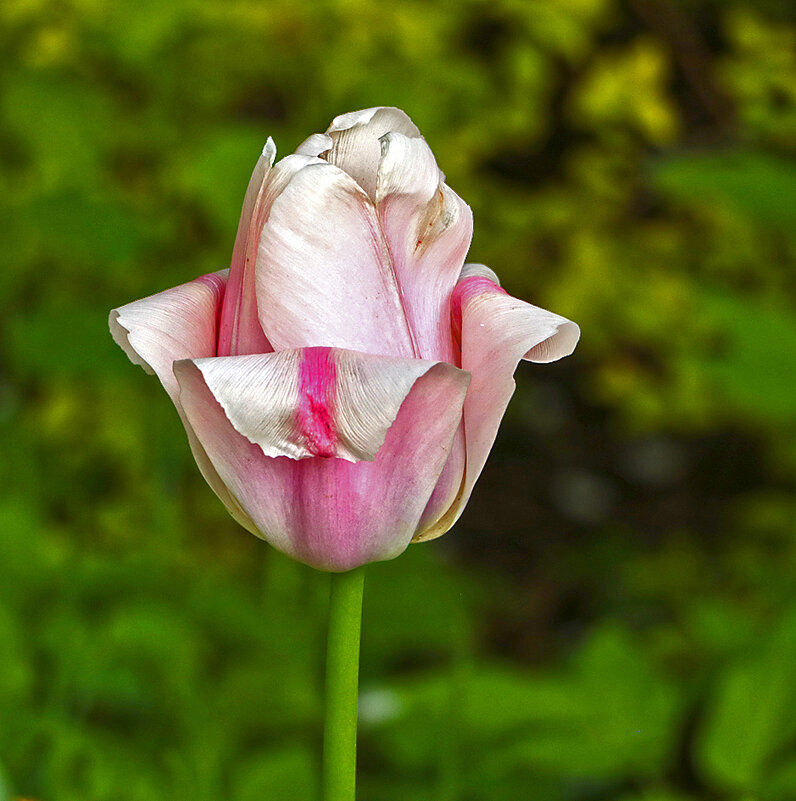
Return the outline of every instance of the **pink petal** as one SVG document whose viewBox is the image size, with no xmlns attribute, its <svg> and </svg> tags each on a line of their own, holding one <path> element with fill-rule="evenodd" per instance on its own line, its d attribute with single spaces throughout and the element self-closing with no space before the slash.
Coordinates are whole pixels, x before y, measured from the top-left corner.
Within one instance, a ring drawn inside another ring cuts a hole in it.
<svg viewBox="0 0 796 801">
<path fill-rule="evenodd" d="M 368 562 L 392 558 L 407 548 L 443 468 L 460 418 L 469 376 L 451 365 L 376 357 L 321 348 L 290 355 L 275 354 L 181 363 L 176 367 L 184 410 L 219 474 L 254 522 L 260 535 L 280 550 L 319 569 L 343 571 Z M 372 460 L 354 462 L 334 456 L 310 456 L 318 446 Z M 265 455 L 280 451 L 308 458 Z M 293 398 L 293 419 L 284 412 Z M 277 370 L 265 364 L 281 362 Z M 316 428 L 326 432 L 319 439 Z"/>
<path fill-rule="evenodd" d="M 177 408 L 186 430 L 191 450 L 204 478 L 222 501 L 234 519 L 247 529 L 254 530 L 254 525 L 221 480 L 187 420 L 179 401 L 179 388 L 173 369 L 175 360 L 210 357 L 216 354 L 217 320 L 227 281 L 227 270 L 203 276 L 193 281 L 113 310 L 110 314 L 109 325 L 112 336 L 133 362 L 143 367 L 146 372 L 156 374 Z"/>
<path fill-rule="evenodd" d="M 271 349 L 261 329 L 257 315 L 255 296 L 253 289 L 253 270 L 248 266 L 251 254 L 256 247 L 257 221 L 261 215 L 262 197 L 276 154 L 276 149 L 273 140 L 269 137 L 251 176 L 243 204 L 231 262 L 227 292 L 221 313 L 218 349 L 221 354 L 259 352 L 267 352 Z"/>
<path fill-rule="evenodd" d="M 257 300 L 262 327 L 275 350 L 325 345 L 384 355 L 414 356 L 415 351 L 386 246 L 381 233 L 373 204 L 351 177 L 338 168 L 318 160 L 298 170 L 274 201 L 261 236 L 256 271 Z"/>
<path fill-rule="evenodd" d="M 454 349 L 450 325 L 450 296 L 458 278 L 472 237 L 472 214 L 470 208 L 445 183 L 430 149 L 423 138 L 410 138 L 399 133 L 389 133 L 382 137 L 382 154 L 378 172 L 376 199 L 379 216 L 391 254 L 405 309 L 420 357 L 454 362 Z"/>
<path fill-rule="evenodd" d="M 273 350 L 262 330 L 259 320 L 255 286 L 255 265 L 260 235 L 274 200 L 297 171 L 308 164 L 319 162 L 317 158 L 304 155 L 289 156 L 272 167 L 276 149 L 270 137 L 252 175 L 244 201 L 237 235 L 234 247 L 228 285 L 221 314 L 218 347 L 218 355 L 231 355 L 269 352 Z"/>
<path fill-rule="evenodd" d="M 417 529 L 413 537 L 413 543 L 435 538 L 450 529 L 458 515 L 458 504 L 463 489 L 466 467 L 466 447 L 465 430 L 462 422 L 457 429 L 446 464 L 422 515 Z"/>
<path fill-rule="evenodd" d="M 339 167 L 352 176 L 371 198 L 375 197 L 377 172 L 381 154 L 380 137 L 389 132 L 397 132 L 410 137 L 420 137 L 420 132 L 408 116 L 401 110 L 393 107 L 377 107 L 341 115 L 335 118 L 326 133 L 332 140 L 333 144 L 326 157 L 329 162 Z"/>
<path fill-rule="evenodd" d="M 564 318 L 512 297 L 492 281 L 469 270 L 455 288 L 452 300 L 453 328 L 459 332 L 461 347 L 461 367 L 471 373 L 472 379 L 464 406 L 464 425 L 466 436 L 466 474 L 459 499 L 440 525 L 418 538 L 430 539 L 445 532 L 461 513 L 484 466 L 509 400 L 515 389 L 513 374 L 520 359 L 538 362 L 550 362 L 567 356 L 574 350 L 580 335 L 579 326 Z"/>
<path fill-rule="evenodd" d="M 113 338 L 133 362 L 143 367 L 146 372 L 157 375 L 166 390 L 174 401 L 178 394 L 178 386 L 172 370 L 173 362 L 180 359 L 215 356 L 217 344 L 217 318 L 226 288 L 228 271 L 224 270 L 125 305 L 110 312 L 109 325 Z"/>
</svg>

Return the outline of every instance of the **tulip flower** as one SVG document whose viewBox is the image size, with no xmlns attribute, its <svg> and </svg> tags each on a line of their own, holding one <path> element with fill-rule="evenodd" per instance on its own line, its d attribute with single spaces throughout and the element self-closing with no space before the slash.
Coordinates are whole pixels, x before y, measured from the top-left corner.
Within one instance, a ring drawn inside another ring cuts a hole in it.
<svg viewBox="0 0 796 801">
<path fill-rule="evenodd" d="M 269 139 L 255 167 L 245 198 L 229 270 L 214 273 L 111 311 L 110 332 L 134 363 L 157 375 L 181 416 L 196 463 L 210 486 L 239 524 L 290 556 L 320 570 L 342 572 L 399 555 L 412 542 L 432 539 L 447 532 L 462 513 L 485 463 L 514 386 L 513 373 L 520 360 L 547 363 L 572 353 L 580 333 L 575 323 L 506 294 L 490 268 L 464 262 L 472 236 L 472 214 L 466 203 L 447 186 L 430 148 L 408 116 L 396 108 L 381 107 L 340 115 L 323 134 L 313 134 L 290 155 L 275 163 L 275 144 Z M 328 674 L 348 675 L 347 696 L 338 680 L 329 680 L 330 712 L 327 723 L 328 788 L 348 773 L 338 764 L 350 759 L 350 742 L 334 745 L 355 724 L 356 672 L 349 643 L 361 595 L 361 580 L 333 593 Z M 327 799 L 353 797 L 330 789 Z"/>
<path fill-rule="evenodd" d="M 514 386 L 512 375 L 520 359 L 546 363 L 571 353 L 579 336 L 576 324 L 506 294 L 489 268 L 464 264 L 472 233 L 471 209 L 447 186 L 428 145 L 410 119 L 396 108 L 376 108 L 337 116 L 325 134 L 313 134 L 291 155 L 274 164 L 275 148 L 270 138 L 255 168 L 244 201 L 230 268 L 113 310 L 110 320 L 111 333 L 133 362 L 156 374 L 178 409 L 200 471 L 234 518 L 245 528 L 295 558 L 321 570 L 338 571 L 397 556 L 413 541 L 429 540 L 446 532 L 460 516 L 485 462 Z"/>
</svg>

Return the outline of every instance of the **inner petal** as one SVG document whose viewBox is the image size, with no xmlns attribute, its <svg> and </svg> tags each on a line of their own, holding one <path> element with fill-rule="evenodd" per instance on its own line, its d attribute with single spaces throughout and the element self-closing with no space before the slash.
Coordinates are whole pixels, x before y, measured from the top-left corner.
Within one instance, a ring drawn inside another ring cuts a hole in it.
<svg viewBox="0 0 796 801">
<path fill-rule="evenodd" d="M 276 350 L 317 346 L 330 346 L 376 354 L 412 357 L 416 352 L 387 248 L 373 204 L 351 176 L 330 164 L 319 162 L 301 168 L 274 201 L 260 238 L 256 269 L 256 287 L 259 318 L 266 336 Z"/>
<path fill-rule="evenodd" d="M 244 201 L 233 253 L 228 286 L 220 316 L 218 343 L 218 356 L 271 352 L 273 349 L 262 330 L 258 315 L 255 281 L 256 260 L 260 236 L 274 200 L 284 188 L 295 173 L 308 164 L 321 162 L 317 157 L 299 154 L 290 155 L 273 165 L 276 149 L 270 137 L 252 175 Z"/>
<path fill-rule="evenodd" d="M 381 152 L 380 138 L 390 132 L 397 132 L 409 137 L 420 137 L 420 131 L 406 114 L 399 109 L 390 107 L 380 107 L 341 115 L 335 118 L 327 132 L 333 143 L 326 156 L 329 163 L 336 165 L 352 176 L 371 198 L 375 198 L 378 168 Z"/>
<path fill-rule="evenodd" d="M 450 297 L 462 268 L 472 235 L 472 214 L 468 206 L 445 183 L 430 149 L 423 138 L 412 138 L 394 132 L 381 137 L 382 152 L 378 172 L 376 202 L 380 223 L 389 247 L 405 310 L 421 357 L 455 362 L 455 350 L 450 328 Z"/>
<path fill-rule="evenodd" d="M 271 349 L 260 327 L 257 316 L 255 296 L 253 290 L 253 271 L 250 267 L 253 249 L 256 245 L 257 232 L 263 212 L 263 197 L 271 172 L 276 151 L 273 140 L 269 137 L 251 176 L 243 204 L 232 255 L 228 285 L 219 317 L 218 355 L 245 353 L 267 352 Z"/>
</svg>

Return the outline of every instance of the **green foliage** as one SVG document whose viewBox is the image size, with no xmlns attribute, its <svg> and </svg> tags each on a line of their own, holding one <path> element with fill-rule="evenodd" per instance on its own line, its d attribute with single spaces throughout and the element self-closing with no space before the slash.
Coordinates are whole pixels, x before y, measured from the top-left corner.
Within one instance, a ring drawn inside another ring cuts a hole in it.
<svg viewBox="0 0 796 801">
<path fill-rule="evenodd" d="M 783 775 L 794 776 L 794 758 L 786 748 L 796 735 L 796 725 L 792 713 L 796 700 L 792 668 L 796 654 L 796 614 L 791 612 L 747 655 L 728 665 L 720 675 L 705 726 L 701 754 L 705 773 L 720 786 L 746 793 L 762 792 L 764 797 L 775 799 L 792 797 L 794 786 L 788 787 L 782 780 Z"/>
<path fill-rule="evenodd" d="M 108 309 L 228 265 L 245 181 L 267 134 L 284 155 L 339 112 L 383 103 L 404 106 L 423 130 L 451 184 L 473 207 L 476 224 L 471 259 L 493 265 L 510 291 L 575 319 L 584 329 L 577 356 L 559 368 L 523 366 L 503 436 L 457 532 L 368 571 L 362 665 L 361 796 L 374 801 L 790 801 L 796 797 L 796 719 L 793 471 L 796 466 L 794 147 L 796 127 L 796 29 L 779 1 L 465 0 L 459 4 L 330 0 L 309 4 L 246 0 L 7 0 L 0 4 L 0 442 L 0 801 L 196 801 L 316 798 L 326 579 L 280 557 L 235 527 L 197 475 L 176 415 L 155 381 L 128 363 L 106 333 Z"/>
<path fill-rule="evenodd" d="M 713 354 L 705 357 L 699 368 L 719 386 L 726 401 L 737 405 L 751 414 L 756 414 L 764 421 L 769 420 L 786 424 L 796 419 L 796 374 L 791 368 L 791 358 L 796 352 L 796 318 L 785 308 L 742 300 L 732 294 L 706 290 L 701 297 L 699 306 L 704 318 L 704 325 L 716 332 L 717 340 Z"/>
<path fill-rule="evenodd" d="M 621 629 L 608 626 L 595 633 L 579 654 L 573 666 L 557 674 L 534 674 L 506 665 L 478 663 L 467 666 L 462 676 L 452 678 L 449 672 L 424 675 L 379 692 L 391 715 L 386 723 L 374 726 L 374 739 L 396 772 L 425 769 L 431 776 L 442 758 L 440 744 L 450 737 L 448 713 L 456 715 L 458 746 L 466 756 L 461 765 L 463 786 L 504 786 L 506 794 L 519 778 L 529 785 L 542 776 L 550 788 L 559 784 L 557 797 L 565 798 L 572 779 L 605 782 L 626 774 L 654 778 L 671 753 L 678 709 L 676 690 L 647 663 L 645 655 Z M 365 695 L 365 710 L 380 700 Z"/>
<path fill-rule="evenodd" d="M 661 189 L 688 204 L 709 202 L 725 206 L 746 217 L 779 226 L 790 231 L 796 223 L 796 210 L 789 200 L 796 196 L 796 169 L 790 160 L 776 158 L 762 153 L 738 152 L 734 153 L 715 153 L 674 157 L 664 160 L 657 169 L 656 182 Z"/>
</svg>

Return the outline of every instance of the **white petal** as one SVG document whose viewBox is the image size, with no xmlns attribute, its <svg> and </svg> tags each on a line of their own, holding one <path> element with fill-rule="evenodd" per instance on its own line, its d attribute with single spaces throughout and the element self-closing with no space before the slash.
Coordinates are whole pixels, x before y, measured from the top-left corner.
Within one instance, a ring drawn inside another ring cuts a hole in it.
<svg viewBox="0 0 796 801">
<path fill-rule="evenodd" d="M 277 149 L 274 141 L 270 135 L 267 139 L 262 152 L 262 157 L 266 159 L 270 167 L 273 166 L 277 151 Z"/>
<path fill-rule="evenodd" d="M 334 166 L 319 161 L 298 171 L 274 202 L 260 241 L 256 273 L 257 299 L 263 329 L 276 350 L 316 346 L 329 346 L 385 355 L 413 356 L 415 352 L 388 253 L 372 203 L 350 176 Z"/>
<path fill-rule="evenodd" d="M 409 117 L 400 109 L 389 107 L 379 107 L 341 115 L 335 118 L 327 132 L 334 142 L 326 157 L 329 162 L 339 167 L 352 176 L 371 198 L 375 197 L 377 174 L 381 153 L 380 137 L 390 132 L 397 132 L 409 137 L 417 137 L 421 134 Z"/>
<path fill-rule="evenodd" d="M 470 277 L 479 277 L 486 278 L 494 283 L 500 288 L 501 284 L 499 278 L 492 269 L 485 265 L 477 263 L 466 263 L 462 269 L 459 279 L 460 282 Z"/>
<path fill-rule="evenodd" d="M 431 149 L 422 137 L 411 137 L 395 132 L 389 132 L 380 137 L 380 152 L 375 199 L 378 204 L 390 194 L 398 194 L 411 197 L 418 203 L 427 204 L 439 189 L 442 177 Z"/>
<path fill-rule="evenodd" d="M 383 133 L 394 131 L 402 133 L 408 136 L 420 136 L 420 132 L 406 113 L 397 107 L 373 107 L 366 109 L 342 114 L 335 117 L 327 130 L 328 134 L 349 130 L 357 126 L 376 125 L 384 129 Z"/>
<path fill-rule="evenodd" d="M 297 147 L 295 153 L 297 154 L 313 156 L 319 156 L 332 148 L 333 140 L 326 134 L 321 134 L 317 133 L 311 135 Z"/>
</svg>

